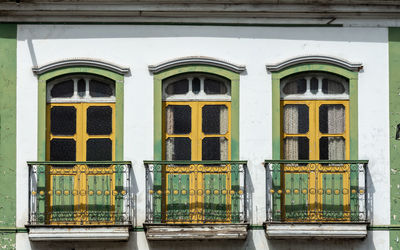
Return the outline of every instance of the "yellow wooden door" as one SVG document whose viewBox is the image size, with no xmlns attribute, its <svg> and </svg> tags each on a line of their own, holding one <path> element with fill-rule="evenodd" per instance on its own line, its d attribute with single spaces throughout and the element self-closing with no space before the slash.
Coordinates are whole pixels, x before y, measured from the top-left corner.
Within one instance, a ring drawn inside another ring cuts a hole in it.
<svg viewBox="0 0 400 250">
<path fill-rule="evenodd" d="M 163 109 L 163 125 L 164 137 L 163 154 L 165 160 L 205 161 L 210 160 L 230 160 L 231 144 L 230 102 L 195 102 L 164 102 Z M 164 210 L 164 218 L 168 223 L 179 222 L 201 223 L 205 221 L 226 222 L 230 220 L 228 216 L 230 207 L 230 199 L 229 195 L 230 189 L 230 165 L 225 167 L 196 164 L 181 166 L 166 166 L 165 172 L 166 196 Z M 223 212 L 212 209 L 218 206 L 226 208 Z"/>
<path fill-rule="evenodd" d="M 284 159 L 293 160 L 349 160 L 349 101 L 327 100 L 285 101 L 281 102 L 282 145 L 281 154 Z M 284 217 L 288 220 L 349 220 L 350 198 L 349 193 L 350 185 L 349 181 L 350 169 L 349 164 L 328 164 L 311 163 L 307 164 L 289 164 L 284 166 L 284 200 L 283 205 Z"/>
<path fill-rule="evenodd" d="M 47 161 L 110 161 L 115 159 L 115 104 L 109 103 L 53 103 L 47 105 Z M 48 218 L 52 224 L 105 224 L 112 223 L 115 198 L 112 194 L 115 180 L 114 167 L 108 165 L 67 164 L 63 165 L 52 165 L 47 176 L 50 212 Z"/>
</svg>

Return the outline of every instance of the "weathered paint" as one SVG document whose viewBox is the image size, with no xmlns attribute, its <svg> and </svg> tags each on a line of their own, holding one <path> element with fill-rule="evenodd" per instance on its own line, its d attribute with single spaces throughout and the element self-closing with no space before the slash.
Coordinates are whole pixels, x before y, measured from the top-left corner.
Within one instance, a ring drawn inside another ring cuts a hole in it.
<svg viewBox="0 0 400 250">
<path fill-rule="evenodd" d="M 103 69 L 85 66 L 81 67 L 77 66 L 59 69 L 58 69 L 47 72 L 39 76 L 38 91 L 38 140 L 37 138 L 38 146 L 38 153 L 37 160 L 41 161 L 46 160 L 46 151 L 45 153 L 46 145 L 46 83 L 49 79 L 66 74 L 83 73 L 88 73 L 103 76 L 114 80 L 116 85 L 116 111 L 115 118 L 116 122 L 115 135 L 115 160 L 123 160 L 123 125 L 124 109 L 123 111 L 124 104 L 123 100 L 124 96 L 124 77 L 116 73 L 109 71 Z"/>
<path fill-rule="evenodd" d="M 16 40 L 17 30 L 17 26 L 13 24 L 0 24 L 0 94 L 1 92 L 0 101 L 0 171 L 0 227 L 15 227 L 16 223 L 16 135 L 16 71 L 16 49 L 17 45 Z M 0 231 L 0 247 L 11 249 L 15 248 L 15 235 L 16 231 Z"/>
<path fill-rule="evenodd" d="M 302 65 L 295 65 L 281 71 L 272 73 L 272 86 L 274 95 L 272 100 L 273 118 L 272 124 L 273 126 L 272 130 L 273 146 L 273 159 L 280 159 L 281 143 L 281 130 L 280 123 L 281 119 L 280 94 L 280 85 L 281 79 L 290 75 L 310 71 L 317 71 L 333 73 L 340 75 L 349 79 L 350 91 L 350 96 L 349 100 L 350 104 L 350 155 L 350 159 L 355 160 L 358 158 L 358 109 L 357 111 L 358 103 L 358 92 L 357 90 L 358 74 L 343 68 L 333 65 L 314 63 L 312 64 Z"/>
<path fill-rule="evenodd" d="M 231 160 L 239 160 L 239 74 L 228 70 L 209 65 L 189 65 L 170 69 L 163 71 L 154 75 L 154 160 L 162 160 L 162 85 L 162 81 L 167 78 L 179 74 L 191 72 L 198 72 L 214 74 L 225 77 L 230 80 L 231 84 Z"/>
<path fill-rule="evenodd" d="M 136 225 L 140 228 L 145 218 L 145 184 L 143 161 L 155 159 L 154 155 L 154 100 L 162 100 L 154 95 L 154 77 L 148 70 L 148 65 L 186 56 L 209 56 L 246 66 L 247 71 L 240 75 L 240 118 L 240 152 L 239 159 L 248 160 L 248 201 L 250 222 L 254 228 L 261 225 L 265 219 L 265 174 L 263 160 L 272 158 L 272 110 L 271 101 L 273 97 L 271 76 L 265 71 L 265 64 L 274 64 L 301 55 L 328 55 L 344 59 L 351 62 L 362 62 L 365 71 L 359 73 L 358 83 L 359 159 L 370 159 L 370 169 L 373 185 L 373 225 L 388 225 L 390 220 L 389 198 L 389 164 L 388 115 L 387 30 L 382 28 L 272 27 L 169 26 L 111 25 L 18 25 L 18 108 L 25 111 L 18 113 L 18 161 L 17 188 L 18 192 L 17 225 L 21 228 L 27 220 L 27 180 L 26 161 L 35 159 L 37 152 L 37 78 L 32 74 L 31 67 L 37 64 L 41 65 L 71 57 L 86 57 L 102 59 L 131 68 L 131 74 L 124 77 L 124 160 L 131 160 L 134 166 L 133 187 L 135 198 Z M 247 241 L 239 242 L 170 242 L 148 243 L 142 233 L 132 233 L 128 243 L 110 244 L 69 242 L 65 246 L 45 244 L 31 246 L 25 233 L 17 233 L 19 249 L 95 248 L 145 249 L 149 248 L 180 249 L 219 249 L 223 247 L 235 249 L 287 249 L 291 248 L 302 249 L 388 249 L 389 231 L 370 231 L 366 240 L 306 242 L 286 241 L 267 241 L 263 230 L 250 230 Z"/>
<path fill-rule="evenodd" d="M 400 124 L 400 70 L 400 28 L 389 28 L 389 91 L 390 131 L 390 183 L 391 187 L 390 196 L 390 216 L 390 225 L 400 225 L 400 180 L 399 176 L 400 166 L 400 141 L 396 139 L 397 126 Z M 393 250 L 397 250 L 400 249 L 400 244 L 399 240 L 400 236 L 400 232 L 391 230 L 390 235 L 390 245 Z"/>
</svg>

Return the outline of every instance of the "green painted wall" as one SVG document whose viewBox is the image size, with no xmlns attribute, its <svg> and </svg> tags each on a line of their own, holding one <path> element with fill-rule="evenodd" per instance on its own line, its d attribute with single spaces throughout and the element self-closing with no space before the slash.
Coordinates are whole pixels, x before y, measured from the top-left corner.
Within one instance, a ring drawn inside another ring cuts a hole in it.
<svg viewBox="0 0 400 250">
<path fill-rule="evenodd" d="M 400 124 L 400 57 L 400 28 L 389 28 L 389 96 L 390 128 L 390 178 L 391 190 L 390 194 L 391 200 L 390 202 L 391 206 L 390 210 L 391 218 L 391 225 L 400 225 L 400 188 L 397 187 L 400 185 L 400 140 L 395 140 L 397 124 Z M 390 245 L 393 250 L 400 249 L 400 243 L 398 239 L 400 239 L 400 231 L 396 231 L 390 230 Z"/>
<path fill-rule="evenodd" d="M 16 134 L 16 46 L 17 24 L 0 24 L 0 107 L 0 196 L 0 227 L 5 228 L 15 228 L 16 224 Z M 15 249 L 15 230 L 6 231 L 5 230 L 0 233 L 0 248 L 5 249 Z"/>
</svg>

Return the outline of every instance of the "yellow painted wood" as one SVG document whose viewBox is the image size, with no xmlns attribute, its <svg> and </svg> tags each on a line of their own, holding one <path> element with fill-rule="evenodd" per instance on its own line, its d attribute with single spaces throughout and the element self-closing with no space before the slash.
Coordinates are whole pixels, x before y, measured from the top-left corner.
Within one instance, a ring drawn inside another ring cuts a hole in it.
<svg viewBox="0 0 400 250">
<path fill-rule="evenodd" d="M 115 103 L 51 103 L 47 105 L 46 128 L 46 148 L 47 146 L 46 157 L 49 162 L 50 158 L 50 141 L 53 139 L 74 139 L 76 143 L 76 161 L 86 161 L 86 154 L 87 150 L 86 146 L 87 140 L 94 138 L 110 139 L 112 142 L 112 160 L 115 160 Z M 76 191 L 74 202 L 74 211 L 76 214 L 87 215 L 88 193 L 87 186 L 88 188 L 87 176 L 92 174 L 99 175 L 110 176 L 110 186 L 111 188 L 115 187 L 115 166 L 111 166 L 108 170 L 103 167 L 90 167 L 87 165 L 77 165 L 68 168 L 57 166 L 51 166 L 49 170 L 46 174 L 46 183 L 51 183 L 48 187 L 48 194 L 52 193 L 54 185 L 52 176 L 59 175 L 74 175 L 74 191 Z M 51 134 L 51 107 L 66 106 L 75 107 L 76 111 L 76 134 L 69 136 Z M 108 135 L 89 135 L 87 132 L 87 109 L 94 106 L 107 106 L 112 108 L 112 132 Z M 75 219 L 77 223 L 88 224 L 89 220 L 88 216 L 76 217 Z M 114 220 L 112 210 L 111 213 L 109 222 L 99 222 L 96 224 L 113 224 Z M 49 213 L 51 214 L 51 204 L 53 204 L 53 195 L 49 195 L 49 203 L 47 207 L 50 209 Z M 115 196 L 111 195 L 111 207 L 115 207 Z M 53 222 L 50 215 L 50 224 L 63 224 L 63 222 Z M 90 224 L 95 224 L 97 223 L 90 222 Z"/>
<path fill-rule="evenodd" d="M 228 142 L 228 160 L 231 160 L 231 103 L 224 101 L 171 101 L 169 102 L 163 102 L 163 112 L 162 116 L 163 126 L 163 157 L 165 160 L 166 148 L 166 140 L 169 138 L 189 138 L 191 141 L 191 161 L 202 161 L 202 139 L 209 137 L 225 137 Z M 168 174 L 175 174 L 179 173 L 184 174 L 189 174 L 190 178 L 190 190 L 194 193 L 189 196 L 190 207 L 189 205 L 190 215 L 190 223 L 201 223 L 204 221 L 203 214 L 203 199 L 204 185 L 203 180 L 206 173 L 220 172 L 219 167 L 211 167 L 200 165 L 189 165 L 191 166 L 179 167 L 166 167 L 163 173 L 163 179 L 166 184 L 163 188 L 163 190 L 168 190 Z M 228 119 L 228 127 L 225 134 L 205 134 L 202 130 L 202 108 L 207 105 L 223 105 L 227 107 Z M 169 106 L 189 106 L 191 109 L 191 129 L 190 133 L 177 135 L 173 134 L 168 134 L 166 128 L 166 108 Z M 230 169 L 226 171 L 226 187 L 227 191 L 226 200 L 227 214 L 230 214 L 231 199 L 229 194 L 231 190 L 231 179 L 230 166 L 226 166 Z M 167 210 L 168 200 L 167 197 L 164 201 L 163 209 L 164 219 L 168 223 L 182 223 L 182 221 L 168 220 L 167 215 Z M 229 223 L 232 219 L 229 217 L 226 221 L 218 222 L 221 223 Z"/>
<path fill-rule="evenodd" d="M 283 142 L 285 138 L 294 137 L 305 137 L 309 139 L 309 160 L 319 160 L 320 150 L 320 139 L 323 137 L 343 137 L 345 140 L 345 160 L 349 160 L 350 156 L 350 139 L 349 132 L 350 128 L 349 123 L 349 100 L 282 100 L 281 105 L 281 155 L 284 156 L 283 150 L 284 146 Z M 332 174 L 338 174 L 342 175 L 343 185 L 340 189 L 343 190 L 349 190 L 349 192 L 343 194 L 343 199 L 344 215 L 342 220 L 350 221 L 350 164 L 345 164 L 341 166 L 336 166 L 316 164 L 309 164 L 306 166 L 297 166 L 287 165 L 283 166 L 284 173 L 308 173 L 308 189 L 309 216 L 312 221 L 325 220 L 322 215 L 323 203 L 323 180 L 322 175 L 327 173 Z M 343 133 L 335 134 L 324 134 L 320 132 L 319 123 L 319 107 L 326 104 L 339 104 L 344 106 L 345 110 L 345 127 Z M 284 105 L 307 105 L 309 112 L 309 129 L 306 133 L 288 134 L 283 130 Z M 283 173 L 281 183 L 284 183 L 285 174 Z M 285 212 L 283 207 L 283 214 L 285 217 Z M 287 190 L 286 189 L 283 185 L 283 190 Z"/>
</svg>

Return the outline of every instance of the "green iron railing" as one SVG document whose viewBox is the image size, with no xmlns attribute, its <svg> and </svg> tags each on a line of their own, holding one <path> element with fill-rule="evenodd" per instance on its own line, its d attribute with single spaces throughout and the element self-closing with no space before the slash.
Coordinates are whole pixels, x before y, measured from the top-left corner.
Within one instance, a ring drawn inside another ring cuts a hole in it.
<svg viewBox="0 0 400 250">
<path fill-rule="evenodd" d="M 267 222 L 292 222 L 290 223 L 314 222 L 318 223 L 325 222 L 345 223 L 358 222 L 368 222 L 368 216 L 367 160 L 349 160 L 345 161 L 333 160 L 265 160 L 266 178 L 266 200 Z"/>
<path fill-rule="evenodd" d="M 33 161 L 27 162 L 29 169 L 29 219 L 28 223 L 30 226 L 45 225 L 70 225 L 74 226 L 97 225 L 128 225 L 132 224 L 131 162 L 125 161 L 85 161 L 81 162 L 75 161 L 64 162 L 44 161 Z"/>
<path fill-rule="evenodd" d="M 194 224 L 215 223 L 243 223 L 247 221 L 246 195 L 246 175 L 247 161 L 144 161 L 146 172 L 146 223 L 190 223 Z"/>
</svg>

